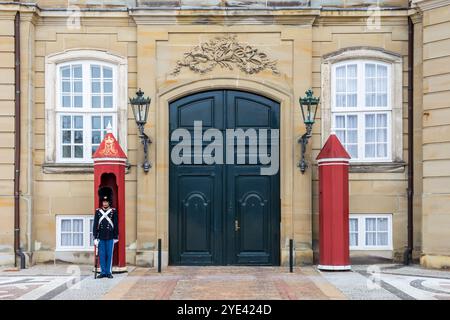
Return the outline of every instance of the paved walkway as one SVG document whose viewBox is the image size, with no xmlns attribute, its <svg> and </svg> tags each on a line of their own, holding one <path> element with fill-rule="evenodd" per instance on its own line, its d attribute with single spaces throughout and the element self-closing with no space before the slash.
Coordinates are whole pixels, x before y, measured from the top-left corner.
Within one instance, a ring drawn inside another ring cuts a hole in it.
<svg viewBox="0 0 450 320">
<path fill-rule="evenodd" d="M 352 272 L 320 272 L 313 266 L 296 268 L 294 273 L 289 273 L 285 267 L 170 267 L 159 273 L 152 269 L 129 267 L 128 273 L 114 275 L 114 279 L 94 279 L 90 266 L 60 265 L 40 265 L 24 270 L 16 271 L 12 269 L 0 270 L 0 299 L 63 300 L 97 300 L 101 299 L 116 300 L 184 299 L 203 300 L 215 299 L 256 300 L 262 299 L 268 300 L 353 299 L 387 299 L 391 300 L 408 299 L 450 300 L 450 272 L 423 269 L 418 266 L 409 267 L 394 265 L 353 266 Z"/>
</svg>

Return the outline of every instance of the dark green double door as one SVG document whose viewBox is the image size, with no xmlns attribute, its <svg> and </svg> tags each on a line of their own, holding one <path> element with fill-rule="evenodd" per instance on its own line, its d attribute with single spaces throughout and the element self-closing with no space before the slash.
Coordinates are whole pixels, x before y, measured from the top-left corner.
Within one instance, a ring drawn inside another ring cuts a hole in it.
<svg viewBox="0 0 450 320">
<path fill-rule="evenodd" d="M 219 129 L 223 137 L 223 164 L 194 164 L 194 147 L 192 147 L 191 164 L 175 164 L 170 159 L 169 178 L 169 263 L 173 265 L 279 265 L 280 257 L 280 206 L 279 173 L 272 175 L 260 175 L 261 163 L 249 164 L 248 157 L 250 149 L 246 138 L 246 164 L 238 164 L 235 153 L 234 164 L 226 164 L 226 145 L 233 142 L 226 139 L 226 129 L 269 129 L 279 129 L 279 104 L 271 100 L 251 93 L 228 90 L 217 90 L 195 94 L 170 103 L 170 134 L 177 129 L 182 128 L 190 131 L 192 144 L 194 140 L 194 121 L 201 121 L 203 132 L 212 128 Z M 177 142 L 170 140 L 170 154 Z M 202 151 L 211 141 L 202 141 Z M 234 154 L 239 143 L 234 139 Z M 268 150 L 272 150 L 269 141 Z"/>
</svg>

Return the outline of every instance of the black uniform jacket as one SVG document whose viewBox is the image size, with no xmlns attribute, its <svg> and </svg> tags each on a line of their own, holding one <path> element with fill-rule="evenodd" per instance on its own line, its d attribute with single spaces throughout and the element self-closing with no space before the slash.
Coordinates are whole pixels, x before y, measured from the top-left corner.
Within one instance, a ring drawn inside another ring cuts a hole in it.
<svg viewBox="0 0 450 320">
<path fill-rule="evenodd" d="M 93 226 L 93 233 L 94 239 L 107 240 L 118 239 L 118 214 L 116 208 L 110 208 L 106 210 L 102 208 L 96 208 Z M 108 216 L 113 224 L 113 227 L 110 223 L 106 218 L 101 219 L 103 215 L 100 210 L 106 212 L 109 210 Z M 100 219 L 102 221 L 99 223 Z"/>
</svg>

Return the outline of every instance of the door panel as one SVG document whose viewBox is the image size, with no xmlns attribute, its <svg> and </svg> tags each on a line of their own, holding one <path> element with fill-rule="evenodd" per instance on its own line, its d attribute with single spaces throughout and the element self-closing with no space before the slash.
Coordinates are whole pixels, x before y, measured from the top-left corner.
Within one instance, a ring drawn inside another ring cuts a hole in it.
<svg viewBox="0 0 450 320">
<path fill-rule="evenodd" d="M 181 265 L 220 265 L 233 264 L 256 265 L 278 265 L 280 241 L 279 237 L 280 215 L 279 188 L 279 173 L 271 176 L 260 175 L 261 166 L 256 147 L 249 145 L 249 136 L 226 140 L 225 129 L 236 129 L 249 130 L 268 129 L 270 138 L 270 129 L 279 129 L 279 104 L 266 98 L 245 92 L 229 90 L 217 90 L 195 94 L 178 100 L 170 104 L 170 131 L 180 128 L 187 129 L 191 134 L 193 142 L 193 129 L 194 121 L 202 121 L 203 131 L 212 128 L 220 129 L 224 138 L 223 154 L 226 155 L 228 145 L 235 144 L 230 150 L 234 153 L 234 163 L 207 165 L 203 164 L 177 165 L 170 163 L 169 220 L 169 263 Z M 245 149 L 245 155 L 238 163 L 236 153 Z M 257 160 L 249 164 L 249 153 Z M 170 142 L 170 150 L 177 143 Z M 243 143 L 240 151 L 237 143 Z M 210 142 L 203 142 L 203 148 Z M 270 152 L 270 142 L 267 147 Z"/>
<path fill-rule="evenodd" d="M 174 263 L 179 264 L 220 264 L 222 260 L 220 255 L 221 239 L 214 236 L 214 230 L 221 229 L 221 220 L 217 213 L 221 212 L 222 202 L 222 178 L 220 170 L 215 170 L 214 167 L 208 168 L 198 168 L 197 166 L 181 167 L 176 174 L 177 185 L 171 189 L 172 196 L 176 198 L 171 200 L 177 205 L 176 215 L 171 215 L 169 219 L 173 219 L 171 226 L 171 239 L 175 241 L 170 243 L 173 253 L 178 252 L 178 255 L 172 257 Z"/>
</svg>

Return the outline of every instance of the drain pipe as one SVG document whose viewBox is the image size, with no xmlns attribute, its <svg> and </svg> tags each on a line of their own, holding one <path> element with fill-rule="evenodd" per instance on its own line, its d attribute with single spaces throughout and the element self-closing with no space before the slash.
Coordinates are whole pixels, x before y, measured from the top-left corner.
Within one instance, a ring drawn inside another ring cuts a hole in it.
<svg viewBox="0 0 450 320">
<path fill-rule="evenodd" d="M 14 169 L 14 235 L 15 265 L 17 268 L 17 261 L 16 256 L 20 257 L 20 268 L 25 269 L 25 256 L 20 247 L 20 160 L 21 138 L 21 98 L 20 67 L 20 14 L 19 10 L 16 14 L 14 22 L 14 35 L 15 57 L 15 138 Z"/>
<path fill-rule="evenodd" d="M 407 250 L 405 253 L 405 264 L 407 265 L 412 262 L 413 245 L 413 207 L 414 185 L 414 139 L 413 141 L 414 133 L 414 124 L 413 95 L 414 67 L 414 49 L 413 45 L 414 41 L 414 25 L 410 16 L 408 19 L 408 176 L 407 199 L 407 233 L 408 237 L 407 246 Z"/>
</svg>

